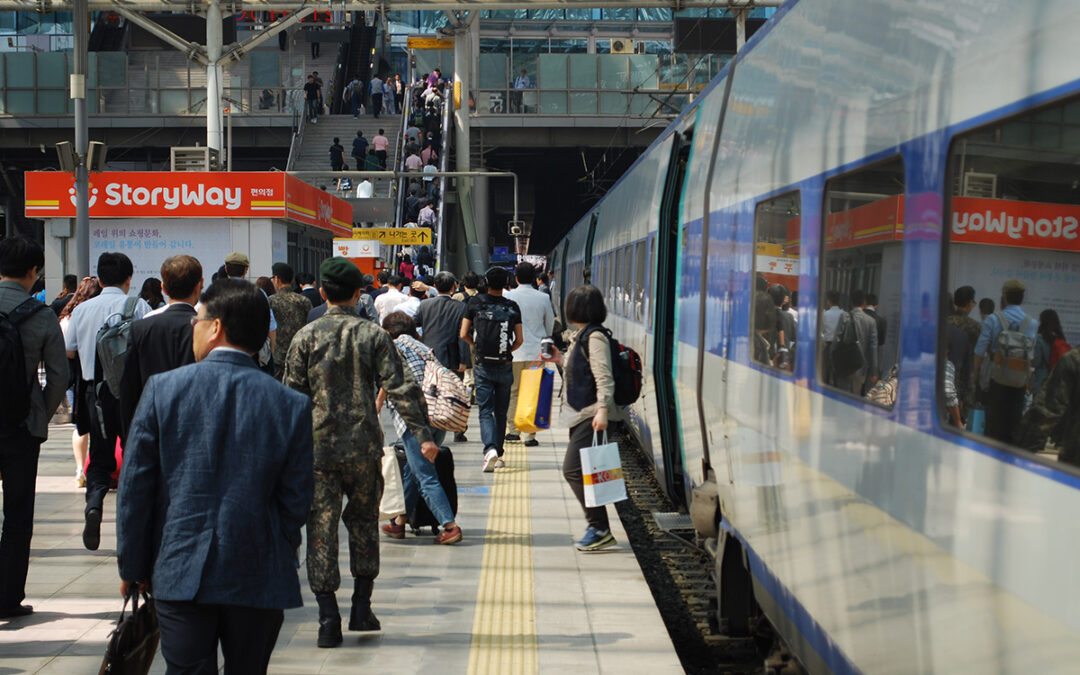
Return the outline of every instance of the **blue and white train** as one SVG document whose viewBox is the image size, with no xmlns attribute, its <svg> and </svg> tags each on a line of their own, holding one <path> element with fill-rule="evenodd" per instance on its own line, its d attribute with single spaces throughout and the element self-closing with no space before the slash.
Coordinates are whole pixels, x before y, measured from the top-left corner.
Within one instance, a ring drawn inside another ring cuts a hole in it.
<svg viewBox="0 0 1080 675">
<path fill-rule="evenodd" d="M 1003 281 L 1017 278 L 1026 286 L 1025 312 L 1055 309 L 1072 345 L 1080 344 L 1080 33 L 1080 4 L 1074 0 L 794 0 L 783 7 L 549 255 L 559 306 L 568 290 L 588 279 L 605 292 L 614 334 L 642 355 L 648 373 L 641 398 L 632 408 L 632 425 L 671 498 L 690 512 L 700 533 L 715 544 L 720 613 L 731 631 L 745 631 L 759 606 L 809 671 L 846 673 L 1047 673 L 1080 671 L 1080 471 L 1057 460 L 1052 443 L 1037 454 L 950 425 L 944 398 L 946 316 L 954 310 L 941 297 L 966 284 L 999 305 Z M 836 292 L 844 305 L 858 288 L 875 296 L 884 331 L 873 374 L 887 377 L 895 365 L 899 392 L 890 406 L 830 385 L 822 363 L 824 296 Z M 755 360 L 751 315 L 759 276 L 798 292 L 793 369 Z"/>
</svg>

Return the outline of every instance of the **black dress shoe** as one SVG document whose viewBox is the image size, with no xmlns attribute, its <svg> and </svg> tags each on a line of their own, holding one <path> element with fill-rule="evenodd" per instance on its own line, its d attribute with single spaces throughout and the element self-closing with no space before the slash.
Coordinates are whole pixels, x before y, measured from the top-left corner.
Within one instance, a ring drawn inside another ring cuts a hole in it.
<svg viewBox="0 0 1080 675">
<path fill-rule="evenodd" d="M 454 436 L 454 443 L 461 443 L 468 442 L 468 438 L 466 437 L 465 433 L 461 432 L 456 432 Z"/>
<path fill-rule="evenodd" d="M 513 441 L 515 442 L 520 440 L 520 435 L 516 434 L 508 434 L 504 436 L 504 440 L 509 441 Z"/>
<path fill-rule="evenodd" d="M 13 607 L 0 609 L 0 619 L 15 618 L 29 615 L 33 613 L 33 607 L 29 605 L 17 605 Z"/>
<path fill-rule="evenodd" d="M 525 441 L 524 444 L 525 447 L 536 447 L 540 445 L 539 441 L 538 441 L 534 439 L 530 439 Z"/>
<path fill-rule="evenodd" d="M 93 551 L 98 550 L 100 543 L 100 526 L 102 517 L 102 513 L 101 509 L 90 509 L 85 516 L 85 523 L 82 537 L 85 549 Z"/>
</svg>

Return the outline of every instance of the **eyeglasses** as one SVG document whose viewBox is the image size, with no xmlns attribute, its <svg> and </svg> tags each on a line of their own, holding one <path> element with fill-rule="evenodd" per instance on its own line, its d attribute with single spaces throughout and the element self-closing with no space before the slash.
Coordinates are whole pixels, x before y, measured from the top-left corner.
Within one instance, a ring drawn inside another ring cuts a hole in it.
<svg viewBox="0 0 1080 675">
<path fill-rule="evenodd" d="M 216 319 L 209 317 L 204 317 L 206 318 L 196 316 L 192 316 L 190 320 L 190 324 L 193 328 L 201 321 L 211 321 Z"/>
</svg>

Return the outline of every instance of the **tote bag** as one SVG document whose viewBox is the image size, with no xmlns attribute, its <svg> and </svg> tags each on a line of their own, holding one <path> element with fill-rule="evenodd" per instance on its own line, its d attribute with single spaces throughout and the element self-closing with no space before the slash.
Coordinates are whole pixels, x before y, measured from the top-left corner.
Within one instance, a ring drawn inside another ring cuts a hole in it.
<svg viewBox="0 0 1080 675">
<path fill-rule="evenodd" d="M 514 417 L 514 426 L 520 431 L 526 433 L 534 433 L 539 430 L 549 428 L 553 393 L 554 375 L 551 371 L 535 362 L 530 368 L 521 372 L 521 381 L 519 386 L 517 406 Z"/>
<path fill-rule="evenodd" d="M 608 442 L 606 430 L 603 435 L 602 442 L 598 441 L 597 432 L 594 431 L 592 446 L 581 448 L 580 453 L 584 487 L 585 503 L 587 507 L 595 507 L 617 502 L 627 498 L 626 487 L 622 472 L 618 444 Z"/>
<path fill-rule="evenodd" d="M 384 484 L 379 507 L 379 520 L 388 520 L 405 514 L 406 510 L 401 469 L 393 446 L 387 446 L 383 448 L 382 469 Z"/>
</svg>

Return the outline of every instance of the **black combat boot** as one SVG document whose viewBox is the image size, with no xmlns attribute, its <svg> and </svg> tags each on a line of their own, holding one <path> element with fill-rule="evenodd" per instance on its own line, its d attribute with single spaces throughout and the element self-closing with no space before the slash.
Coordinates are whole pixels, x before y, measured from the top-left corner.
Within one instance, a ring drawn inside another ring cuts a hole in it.
<svg viewBox="0 0 1080 675">
<path fill-rule="evenodd" d="M 356 577 L 349 623 L 348 627 L 349 631 L 381 631 L 381 625 L 371 609 L 371 597 L 374 581 L 374 577 Z"/>
<path fill-rule="evenodd" d="M 317 646 L 321 648 L 331 648 L 339 646 L 343 640 L 340 615 L 335 593 L 320 593 L 315 595 L 319 608 L 319 625 Z"/>
</svg>

